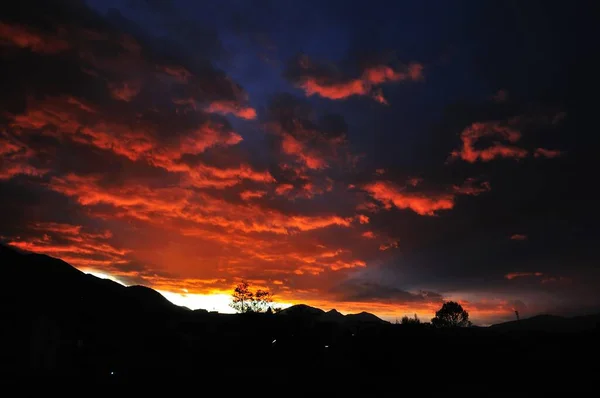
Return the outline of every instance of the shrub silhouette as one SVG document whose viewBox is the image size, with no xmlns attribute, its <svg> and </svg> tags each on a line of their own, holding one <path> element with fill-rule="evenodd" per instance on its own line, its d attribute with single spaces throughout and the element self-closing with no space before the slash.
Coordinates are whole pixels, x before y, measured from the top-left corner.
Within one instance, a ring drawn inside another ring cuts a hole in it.
<svg viewBox="0 0 600 398">
<path fill-rule="evenodd" d="M 414 318 L 408 317 L 409 316 L 404 316 L 401 320 L 401 324 L 404 325 L 417 325 L 421 324 L 421 322 L 419 318 L 418 318 L 416 314 L 414 314 Z"/>
</svg>

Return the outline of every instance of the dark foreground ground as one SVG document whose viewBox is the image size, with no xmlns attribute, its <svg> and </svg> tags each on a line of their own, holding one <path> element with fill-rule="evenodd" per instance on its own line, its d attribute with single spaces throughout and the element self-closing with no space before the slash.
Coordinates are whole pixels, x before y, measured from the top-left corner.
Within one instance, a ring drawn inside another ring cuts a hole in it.
<svg viewBox="0 0 600 398">
<path fill-rule="evenodd" d="M 469 328 L 454 330 L 356 320 L 323 321 L 309 308 L 286 314 L 221 315 L 176 307 L 150 289 L 140 287 L 128 288 L 81 273 L 63 262 L 43 256 L 25 256 L 0 247 L 0 262 L 6 283 L 1 290 L 0 329 L 0 382 L 2 387 L 10 385 L 26 388 L 80 386 L 83 396 L 93 395 L 94 389 L 106 387 L 115 394 L 133 390 L 161 396 L 163 387 L 173 396 L 175 390 L 189 391 L 196 395 L 268 394 L 274 396 L 309 394 L 377 395 L 381 392 L 397 394 L 416 394 L 477 395 L 481 396 L 562 393 L 573 394 L 580 391 L 597 391 L 599 382 L 600 330 L 593 321 L 576 330 L 533 331 L 525 321 L 502 328 Z"/>
</svg>

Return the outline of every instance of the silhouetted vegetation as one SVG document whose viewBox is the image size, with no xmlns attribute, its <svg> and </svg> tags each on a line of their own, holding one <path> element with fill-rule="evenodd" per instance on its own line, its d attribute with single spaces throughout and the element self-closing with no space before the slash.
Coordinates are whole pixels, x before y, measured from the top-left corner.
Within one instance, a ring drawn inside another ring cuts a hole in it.
<svg viewBox="0 0 600 398">
<path fill-rule="evenodd" d="M 465 311 L 461 305 L 452 301 L 448 301 L 443 304 L 440 310 L 437 311 L 435 317 L 431 321 L 432 325 L 436 327 L 467 327 L 472 325 L 469 319 L 469 315 L 467 311 Z"/>
<path fill-rule="evenodd" d="M 271 308 L 272 296 L 270 292 L 266 290 L 259 289 L 254 292 L 250 290 L 249 282 L 243 281 L 236 286 L 232 295 L 232 299 L 230 306 L 240 313 L 246 313 L 251 312 L 258 313 L 276 310 Z"/>
<path fill-rule="evenodd" d="M 414 317 L 410 318 L 412 317 L 404 316 L 401 320 L 401 324 L 404 325 L 420 325 L 421 323 L 420 319 L 418 318 L 417 314 L 414 314 Z"/>
</svg>

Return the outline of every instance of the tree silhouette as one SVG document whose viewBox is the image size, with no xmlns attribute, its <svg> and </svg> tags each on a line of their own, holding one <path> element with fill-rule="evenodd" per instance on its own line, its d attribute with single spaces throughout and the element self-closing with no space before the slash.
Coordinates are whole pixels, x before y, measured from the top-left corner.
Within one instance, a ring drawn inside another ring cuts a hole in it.
<svg viewBox="0 0 600 398">
<path fill-rule="evenodd" d="M 264 312 L 270 308 L 270 304 L 272 301 L 272 294 L 267 290 L 262 290 L 260 289 L 255 292 L 250 291 L 249 282 L 243 281 L 236 286 L 232 295 L 232 299 L 230 306 L 240 313 L 255 312 Z"/>
<path fill-rule="evenodd" d="M 471 326 L 471 322 L 469 320 L 469 315 L 467 311 L 465 311 L 461 305 L 452 301 L 448 301 L 443 304 L 440 310 L 436 311 L 435 317 L 431 321 L 432 325 L 436 327 L 466 327 Z"/>
</svg>

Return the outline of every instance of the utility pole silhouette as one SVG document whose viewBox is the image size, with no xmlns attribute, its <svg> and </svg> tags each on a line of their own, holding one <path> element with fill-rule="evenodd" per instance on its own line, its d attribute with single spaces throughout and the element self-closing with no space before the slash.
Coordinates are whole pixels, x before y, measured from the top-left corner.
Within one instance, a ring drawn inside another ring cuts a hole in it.
<svg viewBox="0 0 600 398">
<path fill-rule="evenodd" d="M 517 321 L 520 321 L 519 314 L 520 313 L 516 310 L 514 311 L 516 316 Z"/>
</svg>

